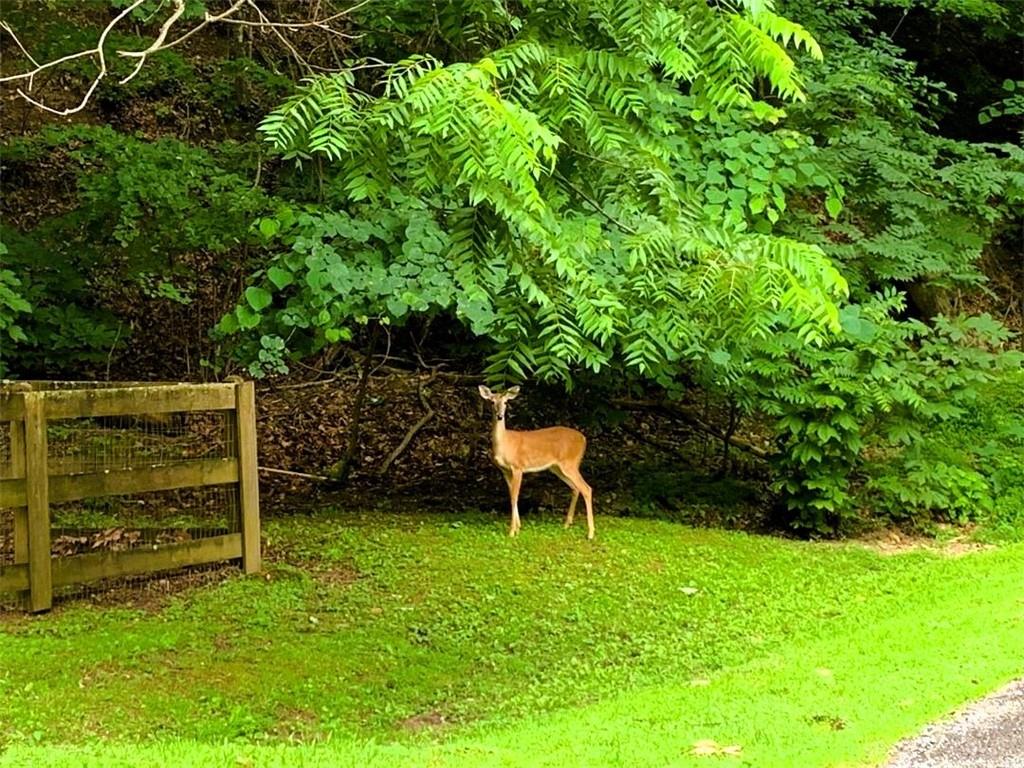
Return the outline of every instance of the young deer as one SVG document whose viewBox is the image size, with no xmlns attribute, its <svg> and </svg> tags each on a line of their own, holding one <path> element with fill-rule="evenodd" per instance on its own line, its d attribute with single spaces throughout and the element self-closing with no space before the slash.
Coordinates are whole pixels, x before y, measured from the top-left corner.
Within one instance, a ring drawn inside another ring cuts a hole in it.
<svg viewBox="0 0 1024 768">
<path fill-rule="evenodd" d="M 479 391 L 482 397 L 492 402 L 495 420 L 492 435 L 493 460 L 505 477 L 509 490 L 512 510 L 509 536 L 516 536 L 521 526 L 517 505 L 523 474 L 550 470 L 571 488 L 573 493 L 565 521 L 566 528 L 572 525 L 575 509 L 579 496 L 583 495 L 587 511 L 588 539 L 593 539 L 595 534 L 592 507 L 592 490 L 578 471 L 586 448 L 586 438 L 580 431 L 565 427 L 555 427 L 526 431 L 506 430 L 505 419 L 507 402 L 518 395 L 520 388 L 516 386 L 503 393 L 496 393 L 481 384 Z"/>
</svg>

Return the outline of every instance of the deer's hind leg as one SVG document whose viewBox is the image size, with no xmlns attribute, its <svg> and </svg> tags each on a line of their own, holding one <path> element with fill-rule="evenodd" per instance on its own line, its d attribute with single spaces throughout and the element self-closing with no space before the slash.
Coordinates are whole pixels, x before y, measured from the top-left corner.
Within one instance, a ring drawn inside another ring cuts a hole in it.
<svg viewBox="0 0 1024 768">
<path fill-rule="evenodd" d="M 550 468 L 553 473 L 569 486 L 572 491 L 572 498 L 565 518 L 564 527 L 568 528 L 572 526 L 574 518 L 575 509 L 580 495 L 580 491 L 570 477 L 557 465 Z"/>
<path fill-rule="evenodd" d="M 595 531 L 592 506 L 592 488 L 583 478 L 579 471 L 578 466 L 574 467 L 565 467 L 561 468 L 566 480 L 574 489 L 573 508 L 579 493 L 583 496 L 586 508 L 588 529 L 588 539 L 593 539 L 595 536 Z"/>
</svg>

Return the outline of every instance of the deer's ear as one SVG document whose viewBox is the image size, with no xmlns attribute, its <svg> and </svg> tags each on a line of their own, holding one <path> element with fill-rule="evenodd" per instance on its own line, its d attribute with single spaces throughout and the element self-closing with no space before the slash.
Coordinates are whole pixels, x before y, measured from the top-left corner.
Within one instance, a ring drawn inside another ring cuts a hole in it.
<svg viewBox="0 0 1024 768">
<path fill-rule="evenodd" d="M 513 399 L 518 396 L 520 390 L 520 386 L 516 385 L 516 386 L 512 387 L 508 390 L 506 394 L 508 399 Z"/>
<path fill-rule="evenodd" d="M 478 389 L 481 396 L 482 397 L 489 400 L 493 398 L 493 394 L 491 390 L 486 386 L 480 385 Z"/>
</svg>

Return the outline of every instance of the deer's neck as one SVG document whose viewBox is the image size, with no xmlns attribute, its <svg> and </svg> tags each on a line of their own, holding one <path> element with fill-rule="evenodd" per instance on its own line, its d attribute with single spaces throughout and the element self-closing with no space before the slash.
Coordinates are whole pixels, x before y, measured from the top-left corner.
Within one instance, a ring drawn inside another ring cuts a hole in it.
<svg viewBox="0 0 1024 768">
<path fill-rule="evenodd" d="M 500 453 L 500 449 L 506 438 L 506 427 L 504 417 L 495 419 L 492 434 L 492 443 L 494 454 L 497 455 Z"/>
</svg>

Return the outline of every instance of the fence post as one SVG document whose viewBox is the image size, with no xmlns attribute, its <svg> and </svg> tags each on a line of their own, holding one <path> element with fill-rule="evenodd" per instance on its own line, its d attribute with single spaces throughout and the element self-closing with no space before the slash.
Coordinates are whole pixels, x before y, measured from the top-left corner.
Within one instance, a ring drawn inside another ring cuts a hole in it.
<svg viewBox="0 0 1024 768">
<path fill-rule="evenodd" d="M 13 563 L 18 564 L 25 564 L 29 563 L 28 532 L 28 517 L 27 506 L 13 508 Z M 10 446 L 11 472 L 12 478 L 26 478 L 25 464 L 25 422 L 21 420 L 11 420 L 10 425 Z M 27 607 L 29 593 L 25 591 L 18 596 Z"/>
<path fill-rule="evenodd" d="M 49 610 L 52 605 L 52 577 L 51 562 L 47 430 L 44 393 L 27 391 L 24 395 L 25 403 L 24 441 L 25 453 L 25 481 L 27 508 L 27 549 L 29 569 L 29 592 L 28 609 L 33 612 Z"/>
<path fill-rule="evenodd" d="M 244 573 L 257 573 L 261 568 L 258 468 L 255 417 L 255 394 L 254 383 L 250 381 L 236 383 L 236 417 L 238 453 L 240 511 L 242 542 L 242 564 Z"/>
</svg>

